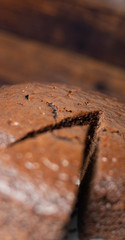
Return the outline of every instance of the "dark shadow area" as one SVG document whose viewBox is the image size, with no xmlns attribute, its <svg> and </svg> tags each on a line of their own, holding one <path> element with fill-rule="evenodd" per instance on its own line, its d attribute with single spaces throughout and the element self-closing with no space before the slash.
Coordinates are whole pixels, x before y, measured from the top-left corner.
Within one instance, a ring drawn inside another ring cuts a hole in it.
<svg viewBox="0 0 125 240">
<path fill-rule="evenodd" d="M 91 157 L 90 162 L 87 169 L 85 176 L 82 181 L 80 186 L 79 195 L 78 200 L 79 198 L 78 207 L 78 227 L 80 239 L 83 239 L 84 233 L 84 228 L 86 220 L 87 202 L 88 204 L 90 190 L 91 186 L 91 184 L 95 170 L 96 166 L 97 152 L 97 146 L 92 156 Z"/>
<path fill-rule="evenodd" d="M 4 79 L 0 77 L 0 87 L 4 85 L 11 85 L 11 82 L 8 80 L 4 78 Z"/>
<path fill-rule="evenodd" d="M 77 202 L 74 208 L 74 210 L 70 218 L 70 220 L 68 224 L 68 225 L 65 226 L 66 233 L 63 239 L 60 240 L 72 240 L 70 239 L 75 240 L 79 239 L 78 238 L 78 230 L 77 226 L 78 216 L 78 204 Z"/>
</svg>

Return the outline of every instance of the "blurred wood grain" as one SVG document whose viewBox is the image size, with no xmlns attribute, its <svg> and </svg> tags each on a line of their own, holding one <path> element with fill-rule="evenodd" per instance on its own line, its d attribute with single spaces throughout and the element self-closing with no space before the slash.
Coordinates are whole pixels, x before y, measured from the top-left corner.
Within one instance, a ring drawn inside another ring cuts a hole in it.
<svg viewBox="0 0 125 240">
<path fill-rule="evenodd" d="M 30 40 L 25 40 L 10 34 L 4 32 L 0 32 L 0 84 L 7 84 L 29 82 L 39 81 L 40 82 L 59 82 L 80 87 L 86 89 L 92 89 L 106 93 L 112 96 L 117 96 L 121 100 L 125 101 L 125 71 L 107 64 L 101 63 L 91 58 L 70 51 L 60 50 L 54 47 L 34 41 Z"/>
<path fill-rule="evenodd" d="M 107 62 L 124 67 L 125 67 L 125 0 L 109 0 L 105 1 L 99 0 L 69 0 L 65 1 L 55 0 L 17 0 L 19 1 L 11 0 L 0 0 L 0 28 L 20 35 L 24 37 L 29 38 L 47 43 L 63 48 L 71 50 L 88 55 Z"/>
</svg>

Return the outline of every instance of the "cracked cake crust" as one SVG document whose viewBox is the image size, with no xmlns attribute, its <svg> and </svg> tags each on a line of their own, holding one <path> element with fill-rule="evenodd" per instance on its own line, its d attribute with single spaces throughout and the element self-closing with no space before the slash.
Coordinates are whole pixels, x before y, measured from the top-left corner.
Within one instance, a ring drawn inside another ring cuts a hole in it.
<svg viewBox="0 0 125 240">
<path fill-rule="evenodd" d="M 123 227 L 124 223 L 124 203 L 125 197 L 124 184 L 125 136 L 125 108 L 124 104 L 120 103 L 115 99 L 111 99 L 104 95 L 96 95 L 92 92 L 85 92 L 76 88 L 70 89 L 63 85 L 58 85 L 24 84 L 16 86 L 4 87 L 0 88 L 0 97 L 1 101 L 0 110 L 2 114 L 0 121 L 0 156 L 1 166 L 0 189 L 1 207 L 1 212 L 5 208 L 4 214 L 1 214 L 1 223 L 6 222 L 12 216 L 17 216 L 21 210 L 25 212 L 25 216 L 21 221 L 29 219 L 32 216 L 36 216 L 36 222 L 31 220 L 31 225 L 27 222 L 28 226 L 28 230 L 22 230 L 20 223 L 16 224 L 14 219 L 7 228 L 2 223 L 1 232 L 6 240 L 9 235 L 13 240 L 13 235 L 11 230 L 14 226 L 16 234 L 25 239 L 40 239 L 46 229 L 50 226 L 50 232 L 45 236 L 45 240 L 58 239 L 63 235 L 63 229 L 68 220 L 73 209 L 78 191 L 78 187 L 70 180 L 66 181 L 66 176 L 64 172 L 61 176 L 61 181 L 66 183 L 67 194 L 63 195 L 64 204 L 64 208 L 60 207 L 56 213 L 49 213 L 49 217 L 42 218 L 48 211 L 44 211 L 37 213 L 34 210 L 38 203 L 33 201 L 32 196 L 37 196 L 37 190 L 40 198 L 45 202 L 48 200 L 42 196 L 44 191 L 39 189 L 39 184 L 42 180 L 42 173 L 39 180 L 37 178 L 38 165 L 40 156 L 45 156 L 44 162 L 40 167 L 42 172 L 45 166 L 45 175 L 44 179 L 49 187 L 47 191 L 48 195 L 50 209 L 58 206 L 62 195 L 62 189 L 58 188 L 59 198 L 54 197 L 54 190 L 50 191 L 56 186 L 57 173 L 54 169 L 58 168 L 56 164 L 64 153 L 70 157 L 67 174 L 70 179 L 76 175 L 80 174 L 82 183 L 80 189 L 80 239 L 88 239 L 94 237 L 103 237 L 105 239 L 122 239 L 125 234 Z M 26 182 L 32 183 L 34 190 L 34 194 L 29 193 L 26 186 L 26 193 L 23 188 L 23 196 L 20 186 L 24 184 L 18 182 L 23 176 Z M 67 198 L 70 187 L 71 188 L 75 198 L 68 202 Z M 25 154 L 28 152 L 33 154 L 32 161 L 27 163 Z M 87 192 L 85 197 L 84 182 L 87 178 L 89 183 Z M 103 214 L 108 222 L 112 222 L 112 227 L 101 220 Z M 113 219 L 114 213 L 122 215 L 119 221 L 116 216 L 115 225 Z M 11 167 L 18 172 L 13 181 L 11 181 L 13 176 Z M 11 183 L 17 180 L 18 187 L 14 190 L 14 184 Z M 53 169 L 54 175 L 48 172 L 50 165 Z M 27 201 L 31 202 L 30 211 L 26 206 Z M 10 217 L 7 210 L 9 203 L 11 207 Z M 78 166 L 71 171 L 72 162 Z M 45 153 L 39 152 L 43 145 L 45 149 Z M 92 180 L 89 176 L 89 168 L 94 170 L 91 172 Z M 41 230 L 36 225 L 41 220 Z M 49 160 L 49 158 L 55 160 L 52 164 Z M 22 202 L 18 199 L 19 195 L 23 200 Z M 87 195 L 86 207 L 84 201 Z M 115 227 L 116 225 L 121 227 L 121 230 Z M 66 210 L 66 204 L 70 210 Z M 44 209 L 40 205 L 38 209 Z M 19 150 L 22 155 L 17 154 Z M 16 159 L 20 155 L 20 160 Z M 50 157 L 46 157 L 48 153 Z M 107 214 L 107 206 L 109 215 Z M 91 226 L 91 232 L 89 227 L 87 226 Z M 120 221 L 119 225 L 116 223 Z"/>
</svg>

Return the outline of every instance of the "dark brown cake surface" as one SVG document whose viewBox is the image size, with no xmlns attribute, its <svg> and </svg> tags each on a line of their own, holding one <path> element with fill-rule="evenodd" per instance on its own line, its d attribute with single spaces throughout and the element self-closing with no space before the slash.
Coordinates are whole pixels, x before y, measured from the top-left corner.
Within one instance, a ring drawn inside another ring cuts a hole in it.
<svg viewBox="0 0 125 240">
<path fill-rule="evenodd" d="M 115 99 L 111 99 L 104 95 L 97 95 L 93 92 L 87 92 L 77 89 L 70 89 L 63 85 L 24 84 L 0 88 L 0 109 L 1 113 L 0 124 L 0 160 L 1 164 L 0 173 L 0 196 L 1 202 L 0 213 L 0 220 L 1 226 L 0 237 L 6 240 L 11 239 L 42 239 L 44 240 L 59 239 L 63 236 L 64 228 L 68 221 L 72 212 L 77 198 L 80 172 L 83 179 L 87 179 L 88 193 L 85 192 L 84 181 L 81 185 L 80 214 L 80 239 L 100 238 L 109 239 L 124 239 L 124 208 L 125 194 L 124 190 L 125 180 L 124 174 L 125 170 L 124 164 L 125 158 L 125 108 L 124 104 L 120 103 Z M 84 202 L 87 195 L 87 203 Z M 88 171 L 92 172 L 91 176 Z"/>
<path fill-rule="evenodd" d="M 0 186 L 0 191 L 3 199 L 3 195 L 6 201 L 2 201 L 0 209 L 1 210 L 0 221 L 2 225 L 0 235 L 5 236 L 4 239 L 7 239 L 8 235 L 12 240 L 16 234 L 20 240 L 23 235 L 23 239 L 57 239 L 69 219 L 76 200 L 76 196 L 78 189 L 79 173 L 81 168 L 83 148 L 82 141 L 85 141 L 87 131 L 87 127 L 75 126 L 77 127 L 67 128 L 67 133 L 65 133 L 65 140 L 61 134 L 59 129 L 58 131 L 60 135 L 59 138 L 55 131 L 51 132 L 48 132 L 33 138 L 25 140 L 10 147 L 2 152 L 0 157 L 1 165 L 0 173 L 1 177 Z M 79 137 L 81 135 L 81 143 L 74 137 Z M 36 218 L 36 221 L 32 220 L 30 225 L 30 218 Z M 11 209 L 8 214 L 8 205 L 10 205 Z M 24 229 L 24 222 L 26 222 L 27 227 Z M 40 230 L 37 222 L 41 223 Z M 70 138 L 66 137 L 70 134 Z M 18 220 L 18 215 L 21 215 Z M 6 226 L 6 220 L 8 223 Z M 15 230 L 11 232 L 13 228 Z"/>
</svg>

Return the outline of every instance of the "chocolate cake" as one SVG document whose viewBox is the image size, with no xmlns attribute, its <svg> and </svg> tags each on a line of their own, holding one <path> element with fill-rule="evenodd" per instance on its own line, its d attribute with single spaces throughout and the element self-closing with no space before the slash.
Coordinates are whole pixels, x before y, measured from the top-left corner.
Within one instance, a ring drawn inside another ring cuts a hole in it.
<svg viewBox="0 0 125 240">
<path fill-rule="evenodd" d="M 79 223 L 80 239 L 100 238 L 107 239 L 124 239 L 125 233 L 124 227 L 125 223 L 124 210 L 125 192 L 124 188 L 125 180 L 124 172 L 125 172 L 124 162 L 125 156 L 125 108 L 124 104 L 120 103 L 115 99 L 111 99 L 104 95 L 97 95 L 93 92 L 85 92 L 76 88 L 70 89 L 63 85 L 22 84 L 18 85 L 0 88 L 0 109 L 1 113 L 0 124 L 0 160 L 1 164 L 0 173 L 0 238 L 6 240 L 10 239 L 26 240 L 31 239 L 54 240 L 63 238 L 65 227 L 69 220 L 77 199 L 79 182 L 81 181 L 79 200 Z"/>
</svg>

